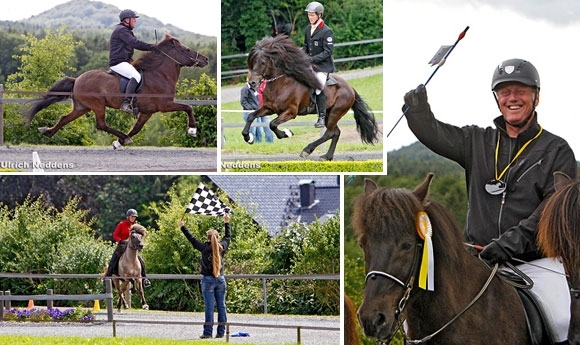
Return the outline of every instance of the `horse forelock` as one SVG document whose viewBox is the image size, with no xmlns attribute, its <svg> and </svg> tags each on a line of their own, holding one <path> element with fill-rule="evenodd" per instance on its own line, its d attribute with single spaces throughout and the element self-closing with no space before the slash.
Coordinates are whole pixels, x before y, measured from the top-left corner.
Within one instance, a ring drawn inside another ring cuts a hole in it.
<svg viewBox="0 0 580 345">
<path fill-rule="evenodd" d="M 561 257 L 568 274 L 577 276 L 580 275 L 580 181 L 578 181 L 561 188 L 549 197 L 542 211 L 538 225 L 538 234 L 537 239 L 539 247 L 546 256 L 551 257 Z"/>
<path fill-rule="evenodd" d="M 449 211 L 440 204 L 434 201 L 428 200 L 422 203 L 411 191 L 404 189 L 396 189 L 378 188 L 378 189 L 358 199 L 355 204 L 353 219 L 353 228 L 358 241 L 362 243 L 372 239 L 380 238 L 386 240 L 402 236 L 406 233 L 416 235 L 416 217 L 419 211 L 424 211 L 428 214 L 433 230 L 432 238 L 434 247 L 439 256 L 449 262 L 459 262 L 461 253 L 465 251 L 463 245 L 464 240 L 459 226 Z"/>
<path fill-rule="evenodd" d="M 319 82 L 312 70 L 310 59 L 294 41 L 284 35 L 280 35 L 275 37 L 266 37 L 253 46 L 248 56 L 248 65 L 249 69 L 253 69 L 257 63 L 265 63 L 270 65 L 268 67 L 279 70 L 281 74 L 287 75 L 310 88 L 316 89 L 320 87 Z M 268 76 L 269 77 L 276 77 L 276 75 Z"/>
<path fill-rule="evenodd" d="M 145 237 L 147 234 L 146 228 L 138 224 L 135 224 L 131 226 L 130 231 L 132 233 L 134 232 L 139 234 Z"/>
</svg>

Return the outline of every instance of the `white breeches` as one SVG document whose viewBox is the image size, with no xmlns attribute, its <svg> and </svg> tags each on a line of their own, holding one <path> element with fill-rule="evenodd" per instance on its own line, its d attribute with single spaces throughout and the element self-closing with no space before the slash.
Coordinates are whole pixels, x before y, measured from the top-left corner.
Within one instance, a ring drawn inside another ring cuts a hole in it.
<svg viewBox="0 0 580 345">
<path fill-rule="evenodd" d="M 561 342 L 567 340 L 570 317 L 570 311 L 571 297 L 563 265 L 557 258 L 543 258 L 531 262 L 527 264 L 518 265 L 517 268 L 532 279 L 534 283 L 533 287 L 530 291 L 542 307 L 546 316 L 548 327 L 550 327 L 555 342 Z"/>
<path fill-rule="evenodd" d="M 324 72 L 316 72 L 316 77 L 321 85 L 322 85 L 324 89 L 324 85 L 325 86 L 328 75 L 328 73 Z M 319 95 L 322 91 L 322 89 L 316 89 L 316 95 Z"/>
<path fill-rule="evenodd" d="M 141 80 L 141 76 L 139 73 L 130 63 L 126 62 L 122 62 L 114 66 L 111 66 L 110 69 L 117 73 L 122 75 L 129 79 L 133 78 L 139 83 Z"/>
</svg>

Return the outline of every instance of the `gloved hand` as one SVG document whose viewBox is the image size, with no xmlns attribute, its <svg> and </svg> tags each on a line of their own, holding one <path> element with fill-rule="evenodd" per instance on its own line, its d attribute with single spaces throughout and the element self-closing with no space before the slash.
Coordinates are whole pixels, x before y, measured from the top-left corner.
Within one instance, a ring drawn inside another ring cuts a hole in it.
<svg viewBox="0 0 580 345">
<path fill-rule="evenodd" d="M 482 251 L 480 252 L 479 257 L 483 260 L 490 266 L 494 266 L 496 263 L 500 264 L 510 260 L 510 256 L 497 242 L 493 241 L 484 247 Z"/>
<path fill-rule="evenodd" d="M 155 53 L 160 53 L 161 51 L 157 46 L 154 45 L 151 47 L 151 51 Z"/>
<path fill-rule="evenodd" d="M 430 107 L 428 101 L 426 88 L 421 83 L 417 88 L 406 93 L 404 97 L 404 101 L 405 103 L 402 109 L 404 113 L 408 106 L 408 109 L 406 113 L 409 114 L 423 113 L 427 111 L 430 111 Z"/>
</svg>

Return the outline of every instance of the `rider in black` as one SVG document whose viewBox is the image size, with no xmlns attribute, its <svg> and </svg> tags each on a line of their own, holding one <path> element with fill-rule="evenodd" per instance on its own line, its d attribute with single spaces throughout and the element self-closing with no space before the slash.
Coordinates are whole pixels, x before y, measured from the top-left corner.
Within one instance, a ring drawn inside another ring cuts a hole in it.
<svg viewBox="0 0 580 345">
<path fill-rule="evenodd" d="M 124 91 L 127 94 L 134 94 L 141 80 L 140 73 L 131 65 L 134 49 L 158 52 L 159 50 L 155 45 L 140 41 L 134 35 L 132 30 L 135 28 L 137 15 L 135 11 L 126 9 L 120 12 L 119 18 L 121 22 L 115 26 L 110 38 L 109 65 L 110 69 L 119 74 L 129 79 L 129 83 Z M 130 113 L 136 116 L 138 112 L 137 106 L 133 106 L 133 96 L 124 97 L 120 110 Z"/>
<path fill-rule="evenodd" d="M 316 91 L 316 100 L 318 111 L 318 120 L 314 126 L 317 128 L 321 128 L 325 127 L 326 108 L 326 97 L 324 89 L 329 73 L 335 71 L 334 62 L 332 56 L 334 44 L 334 38 L 332 30 L 326 25 L 322 19 L 324 9 L 323 5 L 318 2 L 312 2 L 307 5 L 305 10 L 308 14 L 310 24 L 305 28 L 305 36 L 303 50 L 309 55 L 318 79 L 320 82 L 322 89 Z"/>
</svg>

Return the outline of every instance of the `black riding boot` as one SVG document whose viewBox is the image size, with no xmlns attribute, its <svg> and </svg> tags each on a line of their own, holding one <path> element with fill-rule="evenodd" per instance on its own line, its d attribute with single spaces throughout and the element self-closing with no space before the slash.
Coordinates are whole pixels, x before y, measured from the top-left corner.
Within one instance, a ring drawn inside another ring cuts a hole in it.
<svg viewBox="0 0 580 345">
<path fill-rule="evenodd" d="M 132 95 L 131 97 L 125 97 L 120 109 L 121 110 L 128 113 L 132 114 L 136 117 L 139 113 L 136 105 L 136 101 L 134 105 L 133 99 Z M 128 83 L 125 90 L 125 94 L 135 94 L 138 86 L 138 83 L 135 78 L 131 78 Z"/>
<path fill-rule="evenodd" d="M 314 126 L 316 128 L 321 128 L 325 127 L 326 109 L 326 101 L 327 97 L 323 91 L 321 93 L 316 96 L 316 100 L 318 111 L 318 119 Z"/>
<path fill-rule="evenodd" d="M 115 250 L 112 256 L 108 266 L 107 271 L 105 275 L 106 277 L 110 277 L 115 271 L 118 265 L 119 259 L 120 259 L 120 255 L 118 254 L 117 250 Z"/>
<path fill-rule="evenodd" d="M 141 266 L 141 275 L 143 278 L 142 283 L 143 281 L 143 287 L 147 288 L 151 286 L 151 282 L 146 278 L 145 265 L 144 260 L 140 257 L 142 256 L 138 256 Z"/>
</svg>

